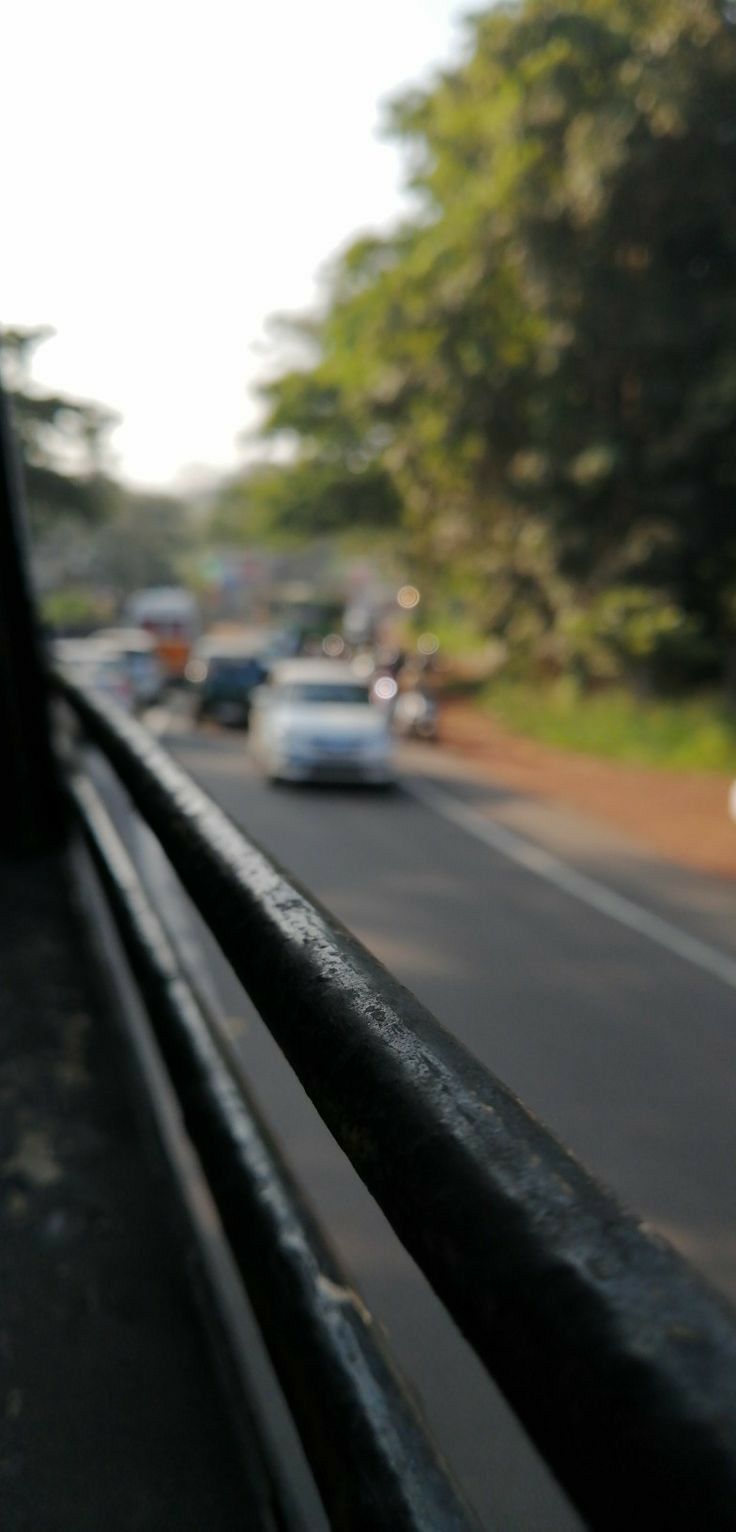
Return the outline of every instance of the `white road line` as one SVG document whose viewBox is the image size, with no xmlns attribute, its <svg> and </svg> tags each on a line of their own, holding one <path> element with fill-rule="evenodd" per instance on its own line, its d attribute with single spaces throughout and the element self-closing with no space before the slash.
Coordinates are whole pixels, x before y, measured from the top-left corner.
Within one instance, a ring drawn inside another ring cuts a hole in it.
<svg viewBox="0 0 736 1532">
<path fill-rule="evenodd" d="M 422 803 L 511 861 L 574 898 L 641 935 L 736 989 L 736 960 L 594 879 L 578 871 L 547 851 L 486 817 L 446 792 L 413 781 L 408 791 Z"/>
</svg>

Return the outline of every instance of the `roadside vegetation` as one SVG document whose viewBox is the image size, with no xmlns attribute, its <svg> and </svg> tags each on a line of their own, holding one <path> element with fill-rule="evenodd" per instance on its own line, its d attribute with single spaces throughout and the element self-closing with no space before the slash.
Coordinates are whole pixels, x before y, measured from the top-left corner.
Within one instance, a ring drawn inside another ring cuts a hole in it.
<svg viewBox="0 0 736 1532">
<path fill-rule="evenodd" d="M 733 730 L 725 698 L 736 695 L 736 31 L 732 6 L 718 0 L 517 0 L 470 19 L 464 62 L 393 105 L 387 126 L 403 148 L 413 197 L 407 218 L 387 234 L 364 234 L 337 257 L 321 311 L 280 325 L 303 362 L 274 374 L 264 388 L 263 462 L 226 487 L 212 525 L 230 538 L 392 535 L 435 628 L 466 629 L 503 648 L 508 674 L 490 693 L 515 726 L 582 748 L 676 764 L 731 764 Z"/>
<path fill-rule="evenodd" d="M 736 772 L 736 714 L 719 695 L 705 694 L 676 700 L 638 698 L 620 687 L 597 694 L 583 693 L 566 678 L 544 687 L 501 679 L 484 686 L 477 695 L 480 705 L 509 729 L 558 748 L 615 759 L 629 763 L 698 771 Z"/>
</svg>

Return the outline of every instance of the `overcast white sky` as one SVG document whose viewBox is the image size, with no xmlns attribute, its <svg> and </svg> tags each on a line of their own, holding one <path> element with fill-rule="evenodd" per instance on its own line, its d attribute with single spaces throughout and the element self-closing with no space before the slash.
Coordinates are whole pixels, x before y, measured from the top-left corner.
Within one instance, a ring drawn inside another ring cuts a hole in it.
<svg viewBox="0 0 736 1532">
<path fill-rule="evenodd" d="M 236 434 L 256 416 L 247 388 L 264 368 L 264 324 L 270 313 L 309 306 L 320 266 L 357 229 L 388 223 L 401 207 L 399 153 L 378 138 L 382 101 L 406 83 L 420 82 L 457 54 L 463 17 L 473 0 L 249 0 L 125 0 L 24 0 L 5 15 L 0 125 L 6 150 L 3 165 L 5 230 L 0 253 L 0 316 L 7 325 L 53 324 L 57 334 L 38 354 L 36 377 L 45 385 L 102 401 L 124 417 L 112 440 L 119 470 L 128 479 L 150 484 L 184 483 L 198 466 L 221 468 L 237 461 Z"/>
</svg>

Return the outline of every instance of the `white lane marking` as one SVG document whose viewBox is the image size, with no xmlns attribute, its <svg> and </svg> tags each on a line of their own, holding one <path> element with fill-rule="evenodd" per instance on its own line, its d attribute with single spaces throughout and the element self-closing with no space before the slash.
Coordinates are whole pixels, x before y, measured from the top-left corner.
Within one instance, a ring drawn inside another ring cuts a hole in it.
<svg viewBox="0 0 736 1532">
<path fill-rule="evenodd" d="M 484 816 L 444 791 L 412 782 L 409 790 L 413 796 L 437 813 L 521 867 L 629 929 L 647 938 L 730 986 L 736 989 L 736 960 L 595 879 L 581 873 L 546 850 Z"/>
</svg>

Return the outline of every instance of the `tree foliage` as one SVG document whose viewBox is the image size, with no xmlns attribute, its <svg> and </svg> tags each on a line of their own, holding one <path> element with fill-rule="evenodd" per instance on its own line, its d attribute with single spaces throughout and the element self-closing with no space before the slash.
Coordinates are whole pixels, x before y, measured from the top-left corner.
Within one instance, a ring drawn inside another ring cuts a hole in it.
<svg viewBox="0 0 736 1532">
<path fill-rule="evenodd" d="M 521 0 L 472 19 L 465 62 L 393 106 L 390 129 L 407 149 L 415 213 L 386 237 L 361 237 L 336 264 L 325 310 L 310 327 L 314 361 L 268 384 L 266 435 L 286 444 L 291 460 L 255 479 L 278 524 L 330 527 L 387 515 L 402 522 L 429 581 L 464 570 L 485 627 L 557 665 L 585 664 L 597 645 L 633 672 L 669 652 L 695 672 L 726 662 L 736 649 L 736 35 L 729 5 L 714 0 Z"/>
<path fill-rule="evenodd" d="M 31 366 L 34 350 L 53 333 L 47 328 L 8 329 L 0 333 L 0 365 L 22 461 L 32 527 L 41 533 L 60 515 L 93 522 L 103 516 L 109 504 L 110 482 L 104 470 L 104 443 L 115 417 L 101 406 L 40 390 L 31 381 Z"/>
<path fill-rule="evenodd" d="M 39 328 L 31 330 L 5 330 L 0 336 L 0 361 L 24 468 L 32 529 L 35 573 L 49 619 L 64 625 L 84 625 L 85 618 L 99 618 L 133 589 L 148 584 L 176 582 L 180 558 L 192 547 L 193 529 L 187 505 L 172 495 L 129 489 L 109 476 L 105 467 L 105 437 L 116 418 L 99 405 L 45 392 L 35 386 L 30 375 L 33 352 L 52 332 Z"/>
<path fill-rule="evenodd" d="M 400 523 L 401 501 L 391 478 L 380 466 L 367 465 L 364 469 L 352 469 L 318 458 L 313 461 L 301 460 L 285 465 L 261 465 L 225 487 L 219 497 L 209 528 L 216 539 L 251 545 L 264 540 L 284 544 L 358 528 L 371 531 L 394 530 Z"/>
<path fill-rule="evenodd" d="M 194 537 L 190 508 L 177 497 L 163 493 L 129 489 L 118 485 L 112 494 L 109 515 L 89 538 L 89 574 L 96 584 L 107 587 L 119 601 L 132 591 L 145 585 L 179 584 L 180 564 L 192 548 Z"/>
</svg>

